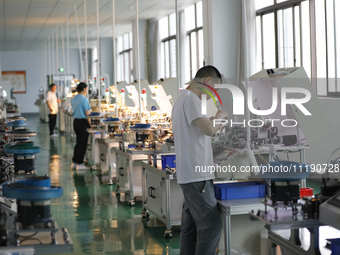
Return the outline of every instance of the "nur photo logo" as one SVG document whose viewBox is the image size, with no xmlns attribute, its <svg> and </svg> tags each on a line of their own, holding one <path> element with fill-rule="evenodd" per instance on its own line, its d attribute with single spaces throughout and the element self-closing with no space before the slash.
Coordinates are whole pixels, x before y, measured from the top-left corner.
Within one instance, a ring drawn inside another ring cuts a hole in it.
<svg viewBox="0 0 340 255">
<path fill-rule="evenodd" d="M 233 98 L 232 102 L 233 110 L 233 115 L 236 116 L 245 115 L 245 97 L 242 90 L 235 85 L 227 84 L 216 84 L 215 88 L 203 83 L 199 83 L 210 89 L 217 97 L 218 101 L 215 100 L 211 92 L 204 88 L 199 88 L 207 93 L 202 95 L 202 107 L 201 112 L 203 116 L 207 114 L 207 94 L 213 99 L 215 104 L 218 109 L 222 109 L 222 101 L 220 96 L 215 89 L 228 89 L 232 94 Z M 280 89 L 280 102 L 281 116 L 286 116 L 286 105 L 294 105 L 306 116 L 313 116 L 304 105 L 311 100 L 311 93 L 307 89 L 294 87 L 285 87 Z M 262 110 L 255 108 L 253 104 L 253 88 L 249 87 L 248 90 L 248 96 L 247 100 L 248 110 L 255 115 L 260 116 L 267 116 L 274 113 L 277 110 L 279 98 L 279 88 L 275 87 L 272 88 L 272 104 L 270 108 Z M 266 123 L 260 119 L 252 119 L 245 123 L 245 119 L 243 122 L 235 122 L 222 119 L 214 119 L 214 126 L 220 124 L 226 124 L 235 125 L 240 124 L 244 126 L 247 124 L 251 127 L 261 127 Z M 296 120 L 292 119 L 285 119 L 280 122 L 283 127 L 294 127 L 298 124 Z M 303 98 L 289 98 L 288 95 L 292 93 L 297 94 L 301 94 Z M 273 126 L 275 121 L 280 121 L 279 119 L 266 119 L 266 122 L 272 122 Z M 255 123 L 260 123 L 256 125 Z"/>
</svg>

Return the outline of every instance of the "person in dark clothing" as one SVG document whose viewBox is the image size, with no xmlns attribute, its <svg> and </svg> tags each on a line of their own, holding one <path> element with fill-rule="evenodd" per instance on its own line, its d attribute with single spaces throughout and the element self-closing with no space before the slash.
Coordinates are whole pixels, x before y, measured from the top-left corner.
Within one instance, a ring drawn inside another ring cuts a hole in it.
<svg viewBox="0 0 340 255">
<path fill-rule="evenodd" d="M 86 83 L 82 82 L 78 84 L 77 89 L 78 94 L 72 99 L 71 103 L 73 111 L 74 122 L 73 124 L 74 130 L 76 134 L 76 144 L 74 150 L 73 162 L 70 169 L 91 169 L 84 165 L 84 157 L 86 152 L 89 133 L 87 131 L 88 128 L 90 128 L 90 122 L 91 124 L 90 118 L 87 117 L 90 113 L 91 108 L 90 107 L 88 99 L 85 97 L 88 91 Z"/>
</svg>

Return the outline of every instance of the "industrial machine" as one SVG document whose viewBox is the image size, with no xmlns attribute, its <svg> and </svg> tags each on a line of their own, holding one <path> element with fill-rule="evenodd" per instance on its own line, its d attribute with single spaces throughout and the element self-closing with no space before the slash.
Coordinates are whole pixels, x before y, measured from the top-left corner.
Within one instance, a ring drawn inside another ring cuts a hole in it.
<svg viewBox="0 0 340 255">
<path fill-rule="evenodd" d="M 131 127 L 131 132 L 123 132 L 123 140 L 118 148 L 114 148 L 113 150 L 116 156 L 116 163 L 117 185 L 116 189 L 117 193 L 129 193 L 129 205 L 134 205 L 135 202 L 134 197 L 142 197 L 142 173 L 141 160 L 147 160 L 157 166 L 157 160 L 159 159 L 159 155 L 163 153 L 173 153 L 174 149 L 169 146 L 165 141 L 170 138 L 171 134 L 169 128 L 165 128 L 151 127 L 151 124 L 142 124 L 138 123 Z M 125 148 L 124 141 L 129 143 L 128 148 Z"/>
<path fill-rule="evenodd" d="M 148 87 L 149 83 L 146 79 L 141 79 L 141 100 L 142 106 L 141 110 L 144 111 L 151 110 L 152 102 L 150 96 L 150 91 Z M 139 91 L 138 93 L 139 87 L 138 82 L 136 79 L 135 81 L 125 87 L 126 89 L 126 96 L 131 99 L 134 105 L 126 105 L 128 106 L 132 106 L 138 108 L 139 108 Z"/>
<path fill-rule="evenodd" d="M 9 121 L 7 121 L 8 130 L 5 132 L 5 136 L 9 138 L 11 141 L 4 146 L 4 153 L 13 155 L 14 161 L 14 166 L 15 174 L 35 174 L 35 154 L 40 152 L 40 147 L 34 145 L 33 141 L 29 141 L 29 137 L 35 136 L 37 134 L 34 132 L 29 130 L 27 126 L 26 120 L 22 117 L 15 116 L 11 117 Z"/>
<path fill-rule="evenodd" d="M 23 254 L 27 255 L 40 254 L 67 253 L 72 252 L 73 245 L 69 235 L 66 229 L 58 227 L 51 214 L 51 199 L 59 198 L 62 194 L 62 188 L 52 186 L 49 176 L 36 176 L 35 154 L 40 152 L 40 147 L 35 145 L 29 138 L 37 134 L 30 130 L 24 117 L 17 115 L 11 116 L 1 116 L 0 120 L 1 136 L 0 164 L 0 181 L 1 185 L 0 206 L 0 254 Z"/>
<path fill-rule="evenodd" d="M 100 162 L 100 168 L 101 172 L 109 171 L 109 184 L 112 184 L 116 177 L 116 173 L 115 154 L 111 150 L 112 148 L 119 147 L 119 142 L 122 142 L 122 138 L 124 129 L 123 124 L 120 118 L 109 117 L 103 120 L 105 127 L 105 131 L 102 135 L 101 139 L 99 140 Z"/>
<path fill-rule="evenodd" d="M 156 101 L 159 107 L 158 111 L 159 110 L 161 110 L 167 114 L 167 116 L 171 116 L 172 107 L 174 102 L 177 98 L 178 91 L 177 84 L 177 79 L 175 78 L 164 78 L 166 79 L 161 78 L 161 79 L 149 85 L 149 88 L 151 92 L 151 98 Z"/>
<path fill-rule="evenodd" d="M 300 157 L 294 157 L 295 161 L 300 161 L 300 163 L 305 163 L 305 150 L 310 145 L 314 144 L 321 139 L 325 133 L 319 132 L 320 128 L 326 132 L 330 130 L 330 125 L 322 110 L 316 94 L 310 85 L 310 82 L 303 68 L 298 68 L 274 69 L 278 75 L 267 74 L 266 70 L 263 70 L 249 78 L 248 97 L 248 111 L 252 110 L 252 115 L 247 119 L 243 112 L 239 112 L 238 100 L 233 100 L 233 111 L 234 119 L 229 119 L 224 122 L 219 136 L 213 138 L 213 148 L 216 161 L 222 166 L 235 165 L 239 170 L 241 166 L 257 167 L 264 164 L 268 164 L 272 161 L 278 161 L 280 157 L 285 156 L 282 152 L 300 152 Z M 244 179 L 256 177 L 259 171 L 250 171 L 246 173 L 241 173 L 237 169 L 236 173 L 228 171 L 221 173 L 217 173 L 217 178 L 236 178 L 240 176 Z M 303 103 L 299 101 L 295 103 L 294 98 L 301 98 L 304 94 L 308 94 L 304 99 Z M 268 91 L 272 91 L 272 98 L 268 98 Z M 279 89 L 281 92 L 281 98 L 277 98 Z M 310 112 L 310 116 L 306 111 Z"/>
<path fill-rule="evenodd" d="M 91 112 L 88 116 L 91 120 L 91 127 L 92 128 L 88 129 L 89 137 L 88 142 L 88 146 L 85 157 L 86 159 L 86 163 L 90 165 L 92 169 L 96 169 L 99 167 L 100 163 L 99 141 L 100 138 L 101 140 L 102 135 L 105 131 L 103 121 L 102 123 L 103 116 L 101 113 L 97 112 Z"/>
<path fill-rule="evenodd" d="M 264 180 L 268 184 L 266 197 L 261 199 L 265 209 L 251 211 L 250 217 L 261 221 L 268 231 L 269 248 L 265 252 L 261 251 L 261 254 L 275 254 L 277 245 L 288 254 L 320 254 L 319 239 L 319 228 L 322 224 L 319 220 L 319 207 L 323 200 L 322 196 L 313 195 L 313 191 L 306 187 L 306 180 L 310 175 L 310 167 L 306 163 L 305 151 L 312 145 L 316 145 L 325 134 L 318 131 L 323 129 L 327 133 L 330 129 L 330 125 L 323 112 L 317 97 L 303 68 L 286 68 L 284 69 L 275 69 L 273 74 L 268 74 L 265 69 L 249 78 L 248 97 L 242 99 L 248 101 L 248 109 L 244 110 L 252 112 L 247 117 L 244 111 L 240 111 L 239 98 L 235 99 L 237 87 L 233 92 L 233 117 L 224 122 L 220 134 L 212 138 L 214 160 L 223 171 L 215 172 L 216 177 L 225 182 L 240 180 Z M 299 229 L 307 228 L 309 233 L 303 240 L 299 238 Z M 308 239 L 309 248 L 299 246 L 299 242 Z M 280 236 L 280 231 L 288 228 L 288 238 Z M 239 199 L 238 204 L 242 206 L 242 199 Z M 268 90 L 273 96 L 268 98 Z M 282 160 L 283 156 L 288 160 Z"/>
<path fill-rule="evenodd" d="M 6 182 L 2 185 L 2 196 L 0 196 L 0 209 L 1 215 L 0 219 L 1 225 L 1 244 L 0 253 L 5 253 L 15 249 L 19 251 L 25 247 L 31 248 L 35 254 L 67 253 L 72 252 L 72 242 L 66 229 L 60 229 L 57 224 L 53 219 L 51 215 L 50 200 L 62 196 L 62 188 L 51 186 L 50 178 L 45 176 L 35 176 L 17 179 Z M 31 254 L 28 249 L 24 249 L 21 254 Z"/>
<path fill-rule="evenodd" d="M 147 224 L 149 220 L 149 212 L 152 212 L 158 219 L 164 223 L 166 228 L 163 236 L 167 238 L 172 238 L 172 226 L 180 225 L 181 223 L 182 210 L 184 202 L 184 197 L 181 189 L 176 179 L 175 160 L 175 155 L 172 153 L 161 154 L 161 160 L 150 162 L 141 162 L 142 168 L 142 202 L 143 206 L 142 213 L 142 217 L 144 224 Z M 170 147 L 174 148 L 171 144 Z"/>
</svg>

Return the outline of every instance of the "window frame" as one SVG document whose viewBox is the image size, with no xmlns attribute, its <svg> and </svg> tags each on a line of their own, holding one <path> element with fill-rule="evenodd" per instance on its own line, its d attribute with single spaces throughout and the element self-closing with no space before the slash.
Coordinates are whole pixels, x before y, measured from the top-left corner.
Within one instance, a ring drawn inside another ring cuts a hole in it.
<svg viewBox="0 0 340 255">
<path fill-rule="evenodd" d="M 297 62 L 297 57 L 300 57 L 300 65 L 303 66 L 303 41 L 307 38 L 303 38 L 302 29 L 302 13 L 301 2 L 307 1 L 309 8 L 310 50 L 310 61 L 311 81 L 312 85 L 316 90 L 317 95 L 320 97 L 340 97 L 340 90 L 339 85 L 340 75 L 337 69 L 338 65 L 337 52 L 339 51 L 337 43 L 336 18 L 335 1 L 333 0 L 333 15 L 334 31 L 332 31 L 334 38 L 334 52 L 335 56 L 334 65 L 335 71 L 334 78 L 329 77 L 329 56 L 328 32 L 327 9 L 327 2 L 332 0 L 323 0 L 324 7 L 325 29 L 325 47 L 326 53 L 325 57 L 326 65 L 326 77 L 318 77 L 317 60 L 317 47 L 316 43 L 317 39 L 316 21 L 316 11 L 315 0 L 290 0 L 284 2 L 278 3 L 274 0 L 274 4 L 260 9 L 256 10 L 256 17 L 260 16 L 261 26 L 261 68 L 264 69 L 264 64 L 263 31 L 263 16 L 270 13 L 274 13 L 275 43 L 275 67 L 279 68 L 279 47 L 278 42 L 279 38 L 278 33 L 278 11 L 283 9 L 292 8 L 293 35 L 294 39 L 293 41 L 294 63 L 295 67 Z M 296 6 L 299 6 L 300 53 L 300 56 L 296 56 L 296 47 L 297 47 L 295 38 L 296 36 L 295 18 Z M 326 95 L 318 94 L 318 79 L 326 79 Z M 330 79 L 335 79 L 335 86 L 336 92 L 330 92 L 329 87 Z"/>
<path fill-rule="evenodd" d="M 278 30 L 278 11 L 287 9 L 292 7 L 293 36 L 294 40 L 293 41 L 294 63 L 294 68 L 296 65 L 296 55 L 295 32 L 295 7 L 299 5 L 300 14 L 301 12 L 301 2 L 308 0 L 289 0 L 284 2 L 278 3 L 274 0 L 274 4 L 260 9 L 256 10 L 256 17 L 260 15 L 261 25 L 261 63 L 262 71 L 264 68 L 264 59 L 263 36 L 263 16 L 267 14 L 274 13 L 274 19 L 275 41 L 275 67 L 278 68 L 279 66 L 279 48 L 278 37 L 279 39 Z M 300 16 L 300 39 L 301 37 L 300 46 L 300 62 L 303 66 L 302 43 L 302 30 L 301 28 L 302 24 L 301 19 L 301 15 Z"/>
<path fill-rule="evenodd" d="M 121 75 L 124 82 L 127 75 L 127 71 L 128 71 L 128 74 L 129 80 L 126 80 L 127 83 L 130 84 L 133 82 L 132 72 L 133 66 L 132 60 L 133 46 L 131 42 L 132 42 L 132 32 L 128 32 L 121 35 L 122 39 L 122 48 L 118 53 L 118 55 L 119 61 L 116 62 L 122 62 L 121 69 Z M 128 41 L 128 47 L 124 47 L 124 35 L 126 35 L 127 33 L 129 38 Z M 129 69 L 130 70 L 126 70 L 126 67 L 125 56 L 127 53 L 128 55 Z"/>
<path fill-rule="evenodd" d="M 202 66 L 204 66 L 204 46 L 202 43 L 202 54 L 200 54 L 200 45 L 199 34 L 201 30 L 203 34 L 203 24 L 200 26 L 198 26 L 198 9 L 197 4 L 203 1 L 199 1 L 187 7 L 194 6 L 195 24 L 194 28 L 186 31 L 186 38 L 189 43 L 189 58 L 185 64 L 189 64 L 190 73 L 188 78 L 192 79 L 195 74 L 192 74 L 193 68 L 196 64 L 196 71 Z M 176 42 L 176 34 L 170 34 L 170 16 L 174 14 L 172 13 L 166 16 L 168 23 L 167 21 L 168 36 L 160 39 L 161 49 L 161 53 L 162 57 L 160 58 L 162 62 L 161 69 L 161 73 L 164 74 L 164 78 L 175 77 L 171 75 L 174 71 L 171 64 L 171 48 L 170 46 L 172 41 Z M 196 43 L 196 52 L 194 53 L 191 46 L 193 34 L 197 35 L 196 36 L 195 45 Z M 193 63 L 192 58 L 193 54 L 197 55 L 196 56 L 196 63 Z M 167 53 L 170 59 L 167 59 L 166 55 Z M 202 63 L 200 63 L 200 58 L 202 59 Z M 203 18 L 203 12 L 202 14 L 202 20 Z M 201 58 L 203 54 L 203 59 Z M 164 19 L 165 17 L 161 18 Z M 166 74 L 169 73 L 169 75 Z M 177 43 L 176 46 L 177 48 Z"/>
<path fill-rule="evenodd" d="M 189 57 L 190 71 L 190 75 L 189 79 L 191 80 L 195 77 L 193 77 L 192 69 L 193 71 L 192 54 L 193 54 L 191 45 L 192 41 L 192 34 L 195 33 L 196 35 L 196 69 L 198 70 L 200 66 L 199 61 L 199 45 L 200 47 L 199 40 L 199 31 L 202 30 L 203 32 L 203 24 L 202 26 L 198 26 L 197 23 L 197 14 L 198 16 L 197 9 L 197 3 L 194 4 L 195 22 L 195 28 L 192 29 L 187 31 L 186 35 L 188 40 L 189 46 Z M 203 46 L 203 52 L 204 50 L 204 44 Z M 202 66 L 204 66 L 204 63 L 202 63 Z"/>
<path fill-rule="evenodd" d="M 161 53 L 163 57 L 164 63 L 163 70 L 162 69 L 161 73 L 163 72 L 164 74 L 164 78 L 171 78 L 172 71 L 173 71 L 171 66 L 171 52 L 170 41 L 175 40 L 175 44 L 177 47 L 176 42 L 176 36 L 177 30 L 175 34 L 171 35 L 170 34 L 170 16 L 174 14 L 175 13 L 172 13 L 166 16 L 167 20 L 167 24 L 168 34 L 169 36 L 166 37 L 161 39 L 160 43 L 164 45 L 163 46 L 164 51 L 162 52 Z M 168 67 L 169 75 L 168 77 L 167 73 L 167 65 Z M 166 55 L 167 54 L 168 54 L 169 58 L 167 60 Z M 168 50 L 168 53 L 165 51 Z M 167 45 L 168 47 L 165 46 Z"/>
</svg>

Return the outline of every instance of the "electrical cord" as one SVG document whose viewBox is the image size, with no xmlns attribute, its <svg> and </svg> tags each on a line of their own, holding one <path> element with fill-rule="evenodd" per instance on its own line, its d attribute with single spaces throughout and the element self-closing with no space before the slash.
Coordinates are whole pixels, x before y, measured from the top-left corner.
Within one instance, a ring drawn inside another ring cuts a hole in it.
<svg viewBox="0 0 340 255">
<path fill-rule="evenodd" d="M 22 240 L 20 240 L 20 242 L 21 244 L 26 241 L 30 240 L 34 240 L 39 242 L 40 245 L 44 244 L 41 242 L 42 241 L 37 238 L 26 238 Z"/>
<path fill-rule="evenodd" d="M 37 230 L 36 232 L 35 232 L 32 234 L 28 236 L 18 235 L 18 237 L 25 238 L 31 238 L 39 233 L 38 232 Z"/>
<path fill-rule="evenodd" d="M 271 186 L 266 179 L 263 178 L 263 180 L 270 189 L 271 187 Z"/>
</svg>

